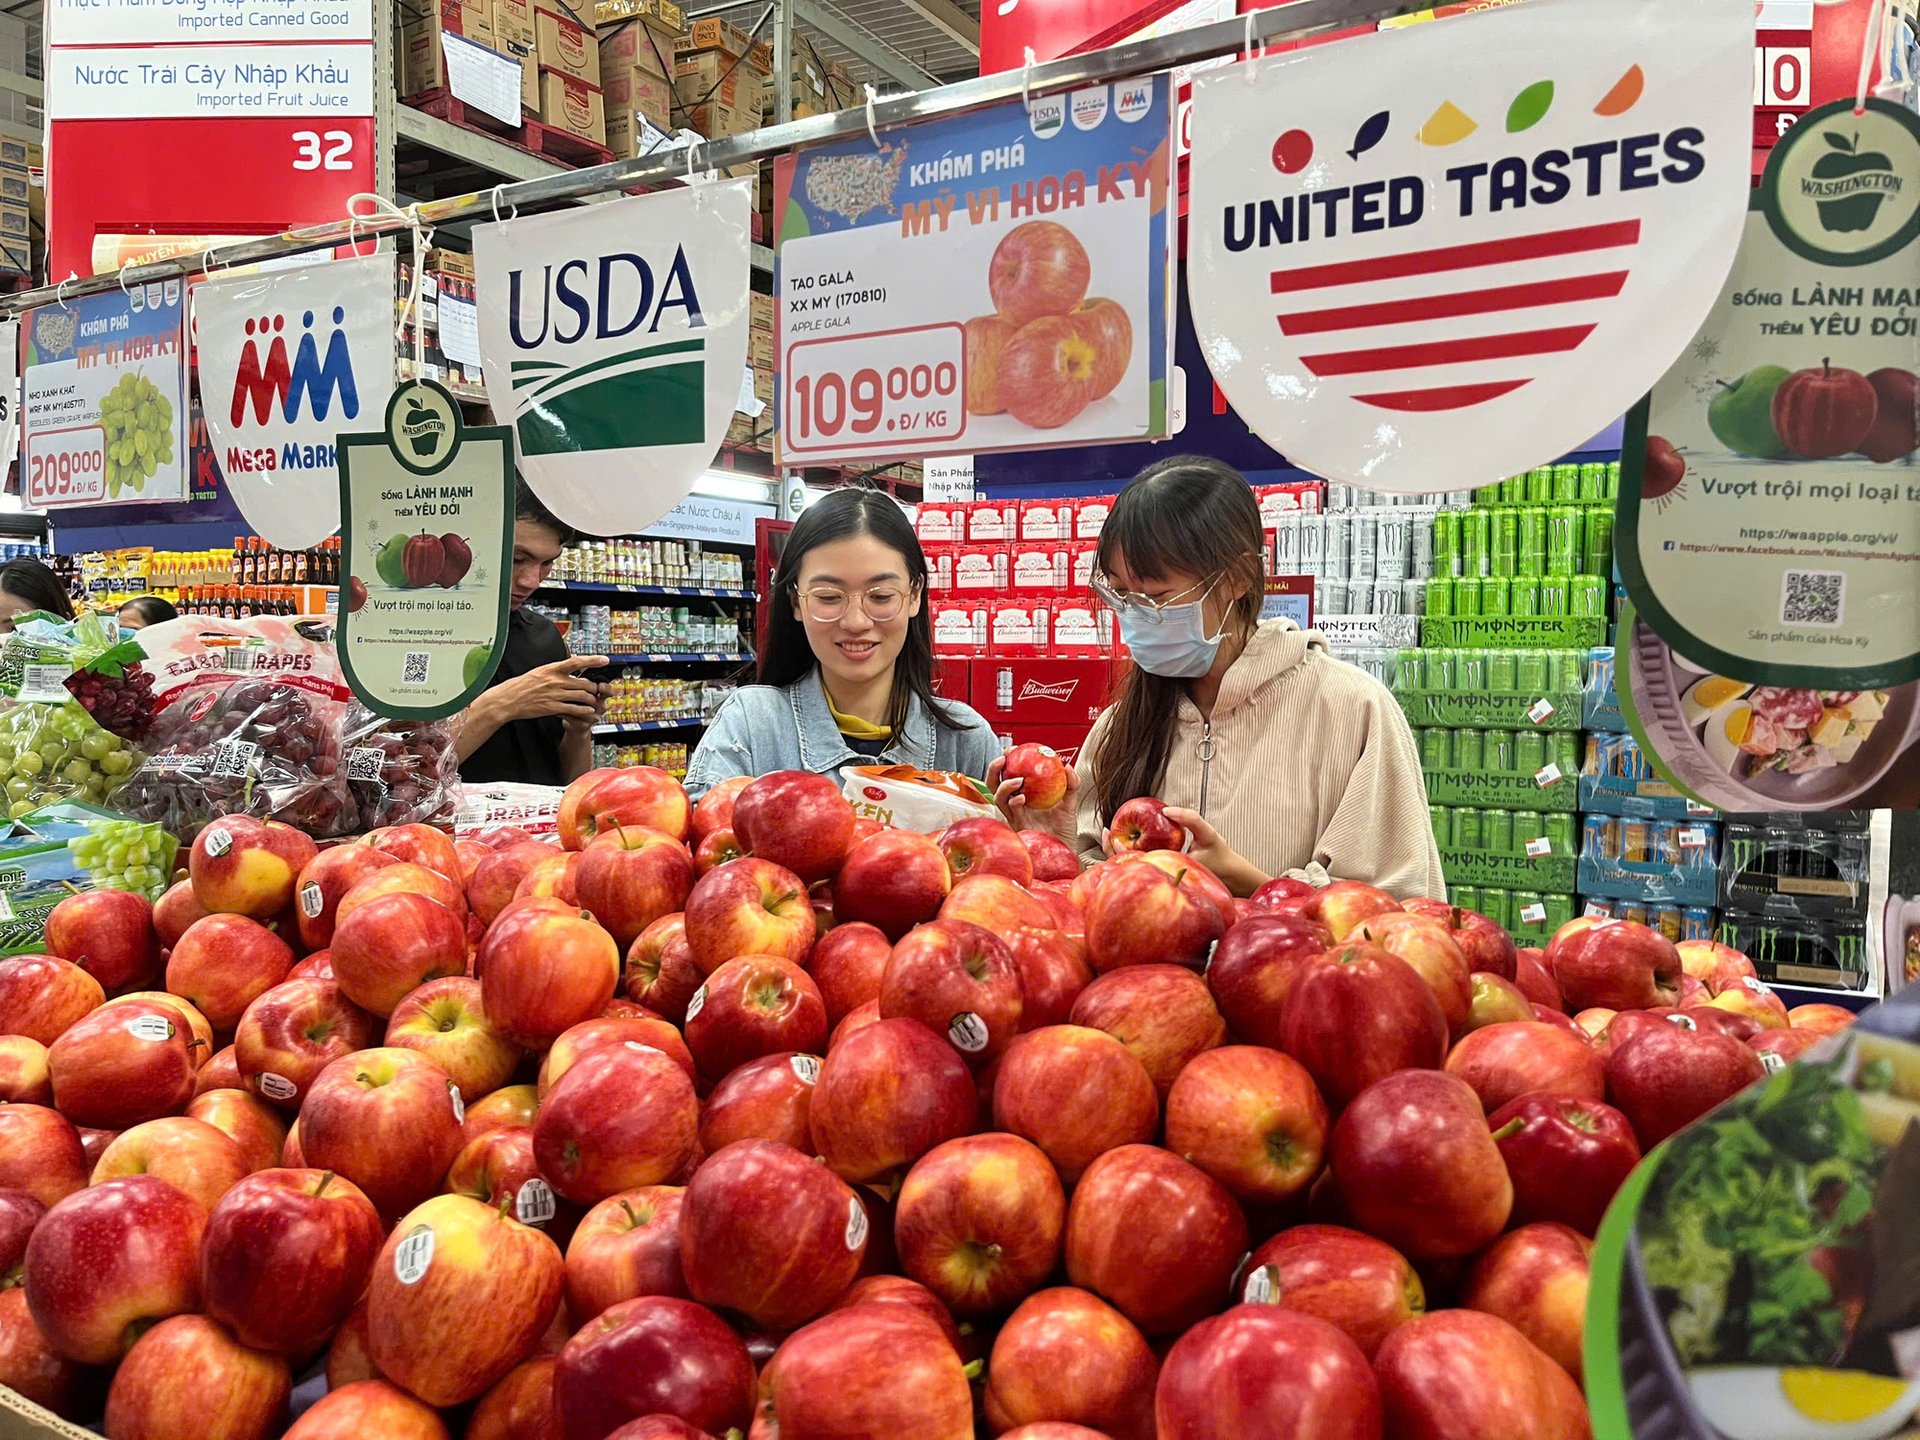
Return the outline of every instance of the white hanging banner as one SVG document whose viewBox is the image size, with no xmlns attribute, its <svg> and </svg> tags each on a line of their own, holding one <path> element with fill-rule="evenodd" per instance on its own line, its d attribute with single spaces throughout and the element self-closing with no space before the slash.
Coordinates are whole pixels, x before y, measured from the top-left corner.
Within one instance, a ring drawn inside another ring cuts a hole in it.
<svg viewBox="0 0 1920 1440">
<path fill-rule="evenodd" d="M 706 183 L 542 216 L 478 226 L 473 233 L 484 379 L 495 416 L 514 428 L 521 474 L 557 517 L 590 534 L 643 532 L 685 498 L 713 460 L 736 409 L 749 338 L 751 182 Z"/>
<path fill-rule="evenodd" d="M 0 321 L 0 474 L 10 468 L 17 454 L 19 434 L 19 407 L 21 391 L 19 369 L 19 320 Z"/>
<path fill-rule="evenodd" d="M 192 292 L 203 411 L 218 464 L 239 508 L 255 531 L 277 548 L 299 550 L 311 547 L 340 527 L 337 440 L 342 433 L 378 433 L 394 386 L 395 260 L 390 253 L 202 282 Z"/>
<path fill-rule="evenodd" d="M 1753 0 L 1536 0 L 1236 65 L 1195 78 L 1188 293 L 1200 344 L 1227 400 L 1255 432 L 1296 465 L 1334 480 L 1405 494 L 1480 486 L 1560 458 L 1632 406 L 1694 336 L 1734 259 L 1749 187 Z"/>
</svg>

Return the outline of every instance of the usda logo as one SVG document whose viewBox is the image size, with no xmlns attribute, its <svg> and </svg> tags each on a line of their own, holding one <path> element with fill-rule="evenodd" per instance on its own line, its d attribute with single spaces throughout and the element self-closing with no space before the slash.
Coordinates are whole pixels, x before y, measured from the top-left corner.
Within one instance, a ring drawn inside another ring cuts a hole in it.
<svg viewBox="0 0 1920 1440">
<path fill-rule="evenodd" d="M 1066 121 L 1067 98 L 1063 96 L 1052 96 L 1038 99 L 1032 102 L 1029 111 L 1031 133 L 1037 138 L 1044 139 L 1051 138 L 1062 130 Z"/>
</svg>

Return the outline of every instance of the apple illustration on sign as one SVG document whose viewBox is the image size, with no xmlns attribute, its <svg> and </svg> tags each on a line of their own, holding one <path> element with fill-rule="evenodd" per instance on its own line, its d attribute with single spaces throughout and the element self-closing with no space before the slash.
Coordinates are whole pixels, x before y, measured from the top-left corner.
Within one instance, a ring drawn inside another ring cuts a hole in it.
<svg viewBox="0 0 1920 1440">
<path fill-rule="evenodd" d="M 1708 405 L 1708 425 L 1713 434 L 1733 452 L 1761 459 L 1778 459 L 1788 450 L 1774 425 L 1771 412 L 1773 397 L 1779 388 L 1790 376 L 1790 372 L 1777 364 L 1757 367 L 1731 382 L 1721 382 L 1721 388 Z"/>
<path fill-rule="evenodd" d="M 368 597 L 368 590 L 363 580 L 358 575 L 351 575 L 348 581 L 348 613 L 356 613 L 366 604 Z"/>
<path fill-rule="evenodd" d="M 1651 501 L 1665 500 L 1679 488 L 1686 475 L 1686 462 L 1669 440 L 1659 436 L 1649 435 L 1647 439 L 1642 474 L 1642 497 Z"/>
<path fill-rule="evenodd" d="M 1866 377 L 1877 397 L 1877 413 L 1872 426 L 1859 446 L 1860 452 L 1873 462 L 1883 464 L 1902 460 L 1920 449 L 1920 376 L 1899 367 L 1886 367 L 1872 372 Z"/>
<path fill-rule="evenodd" d="M 1773 395 L 1770 411 L 1774 427 L 1790 452 L 1807 459 L 1829 459 L 1859 450 L 1874 426 L 1879 403 L 1875 388 L 1864 375 L 1823 360 L 1820 367 L 1800 370 L 1783 381 Z"/>
<path fill-rule="evenodd" d="M 1888 191 L 1864 183 L 1857 187 L 1836 186 L 1833 194 L 1816 202 L 1821 225 L 1830 232 L 1854 233 L 1868 229 L 1873 224 Z M 1834 152 L 1823 156 L 1812 166 L 1811 175 L 1814 180 L 1831 182 L 1866 176 L 1877 170 L 1893 180 L 1893 164 L 1886 154 L 1876 151 L 1859 151 L 1857 133 L 1851 137 L 1828 131 L 1821 136 Z"/>
</svg>

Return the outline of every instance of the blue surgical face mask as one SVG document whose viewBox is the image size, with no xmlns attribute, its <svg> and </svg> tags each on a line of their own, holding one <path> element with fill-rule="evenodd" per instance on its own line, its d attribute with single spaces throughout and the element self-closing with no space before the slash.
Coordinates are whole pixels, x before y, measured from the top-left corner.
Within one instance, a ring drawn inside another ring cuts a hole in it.
<svg viewBox="0 0 1920 1440">
<path fill-rule="evenodd" d="M 1153 612 L 1137 606 L 1126 606 L 1117 612 L 1120 634 L 1135 664 L 1147 673 L 1165 678 L 1190 679 L 1206 675 L 1213 665 L 1226 630 L 1208 637 L 1205 631 L 1204 595 L 1197 601 L 1165 606 Z"/>
</svg>

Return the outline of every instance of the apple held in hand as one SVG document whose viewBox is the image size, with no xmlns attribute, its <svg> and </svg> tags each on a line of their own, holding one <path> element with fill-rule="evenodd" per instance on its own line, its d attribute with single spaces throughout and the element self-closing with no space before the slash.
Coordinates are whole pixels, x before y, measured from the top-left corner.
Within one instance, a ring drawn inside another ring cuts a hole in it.
<svg viewBox="0 0 1920 1440">
<path fill-rule="evenodd" d="M 299 1132 L 301 1153 L 307 1167 L 332 1171 L 347 1177 L 367 1195 L 384 1217 L 396 1216 L 434 1193 L 462 1145 L 463 1103 L 445 1072 L 422 1055 L 404 1048 L 376 1048 L 353 1053 L 329 1064 L 312 1085 L 300 1109 Z"/>
<path fill-rule="evenodd" d="M 94 977 L 108 996 L 151 987 L 159 977 L 161 960 L 153 907 L 144 895 L 114 890 L 92 890 L 69 896 L 51 909 L 45 923 L 45 945 L 51 955 L 75 963 Z"/>
<path fill-rule="evenodd" d="M 1007 753 L 1004 764 L 1004 778 L 1021 782 L 1020 795 L 1027 809 L 1043 812 L 1057 808 L 1067 795 L 1068 773 L 1066 764 L 1052 748 L 1035 743 L 1015 745 Z"/>
<path fill-rule="evenodd" d="M 553 1319 L 562 1297 L 562 1255 L 546 1235 L 466 1196 L 441 1194 L 416 1207 L 396 1224 L 375 1262 L 368 1297 L 368 1336 L 371 1358 L 380 1371 L 429 1404 L 445 1407 L 480 1396 L 531 1352 Z"/>
<path fill-rule="evenodd" d="M 197 900 L 208 912 L 241 914 L 260 921 L 273 920 L 292 906 L 296 883 L 303 869 L 318 856 L 318 847 L 305 833 L 291 826 L 238 815 L 221 817 L 197 836 L 191 850 L 188 867 Z"/>
<path fill-rule="evenodd" d="M 1371 1359 L 1388 1336 L 1401 1325 L 1426 1311 L 1425 1290 L 1417 1273 L 1405 1256 L 1380 1240 L 1340 1225 L 1306 1224 L 1286 1229 L 1257 1248 L 1247 1263 L 1238 1298 L 1249 1304 L 1269 1304 L 1296 1310 L 1338 1327 Z"/>
<path fill-rule="evenodd" d="M 1401 959 L 1375 945 L 1348 941 L 1307 962 L 1295 977 L 1281 1025 L 1282 1048 L 1303 1065 L 1334 1112 L 1342 1109 L 1364 1089 L 1398 1070 L 1437 1069 L 1446 1056 L 1447 1024 L 1438 1002 L 1423 978 Z"/>
<path fill-rule="evenodd" d="M 688 1293 L 680 1259 L 678 1233 L 684 1197 L 683 1187 L 653 1186 L 622 1192 L 599 1202 L 584 1216 L 570 1240 L 565 1254 L 565 1284 L 568 1312 L 578 1326 L 620 1302 L 649 1295 L 685 1297 Z"/>
<path fill-rule="evenodd" d="M 1472 1309 L 1449 1309 L 1422 1316 L 1397 1329 L 1374 1359 L 1389 1434 L 1409 1440 L 1439 1440 L 1455 1436 L 1525 1436 L 1529 1440 L 1590 1440 L 1592 1432 L 1584 1399 L 1570 1376 L 1505 1321 Z"/>
<path fill-rule="evenodd" d="M 1291 1440 L 1371 1440 L 1381 1434 L 1381 1398 L 1368 1361 L 1351 1339 L 1334 1326 L 1301 1312 L 1273 1306 L 1241 1305 L 1197 1324 L 1168 1351 L 1157 1388 L 1156 1413 L 1161 1436 L 1189 1440 L 1235 1440 L 1254 1435 L 1286 1436 Z"/>
<path fill-rule="evenodd" d="M 1186 829 L 1166 816 L 1166 803 L 1154 797 L 1138 797 L 1122 804 L 1115 812 L 1109 827 L 1108 840 L 1113 854 L 1134 853 L 1159 850 L 1184 851 L 1189 839 Z"/>
<path fill-rule="evenodd" d="M 1001 1312 L 1036 1289 L 1058 1264 L 1066 1207 L 1065 1193 L 1047 1157 L 1031 1143 L 1012 1135 L 990 1134 L 948 1140 L 917 1161 L 900 1188 L 896 1206 L 895 1239 L 903 1269 L 960 1317 Z"/>
<path fill-rule="evenodd" d="M 1125 1146 L 1098 1157 L 1080 1178 L 1069 1209 L 1065 1246 L 1066 1268 L 1072 1283 L 1107 1298 L 1147 1335 L 1175 1334 L 1221 1307 L 1233 1272 L 1247 1250 L 1247 1221 L 1230 1194 L 1203 1171 L 1167 1151 L 1148 1146 Z"/>
<path fill-rule="evenodd" d="M 566 1440 L 601 1440 L 623 1423 L 657 1414 L 670 1415 L 713 1434 L 738 1429 L 751 1421 L 755 1397 L 755 1369 L 744 1344 L 719 1316 L 692 1301 L 673 1297 L 649 1296 L 622 1301 L 586 1323 L 561 1352 L 554 1376 L 554 1393 Z"/>
<path fill-rule="evenodd" d="M 27 1247 L 23 1279 L 34 1322 L 55 1351 L 69 1360 L 92 1365 L 113 1364 L 125 1354 L 148 1323 L 199 1308 L 199 1261 L 207 1211 L 169 1183 L 149 1175 L 102 1183 L 66 1197 L 43 1217 Z"/>
<path fill-rule="evenodd" d="M 833 1173 L 854 1184 L 875 1180 L 912 1163 L 940 1143 L 973 1131 L 978 1112 L 978 1093 L 973 1078 L 957 1050 L 929 1028 L 911 1019 L 878 1020 L 829 1046 L 809 1107 L 812 1146 Z"/>
<path fill-rule="evenodd" d="M 728 961 L 744 955 L 770 955 L 797 964 L 804 963 L 816 939 L 816 926 L 807 886 L 796 874 L 766 860 L 751 857 L 721 865 L 696 881 L 686 901 L 685 938 L 702 975 L 710 974 Z"/>
<path fill-rule="evenodd" d="M 1115 1440 L 1156 1440 L 1153 1405 L 1159 1365 L 1145 1339 L 1126 1317 L 1093 1294 L 1070 1286 L 1043 1290 L 1022 1301 L 996 1335 L 988 1364 L 985 1403 L 987 1420 L 997 1434 L 1050 1421 L 1092 1427 Z"/>
<path fill-rule="evenodd" d="M 785 1339 L 763 1371 L 754 1431 L 765 1435 L 832 1436 L 912 1436 L 914 1440 L 972 1440 L 974 1433 L 971 1389 L 961 1362 L 938 1324 L 900 1304 L 865 1304 L 827 1314 Z"/>
<path fill-rule="evenodd" d="M 707 1158 L 686 1188 L 680 1231 L 682 1265 L 692 1298 L 715 1308 L 739 1312 L 755 1324 L 773 1330 L 790 1329 L 821 1313 L 857 1274 L 866 1249 L 869 1220 L 854 1192 L 830 1170 L 793 1148 L 758 1140 L 738 1142 Z"/>
<path fill-rule="evenodd" d="M 291 1376 L 286 1359 L 243 1346 L 220 1324 L 201 1315 L 180 1315 L 162 1321 L 138 1339 L 114 1375 L 107 1401 L 105 1427 L 116 1440 L 169 1440 L 186 1434 L 211 1440 L 255 1440 L 278 1433 L 284 1423 L 291 1395 Z"/>
</svg>

